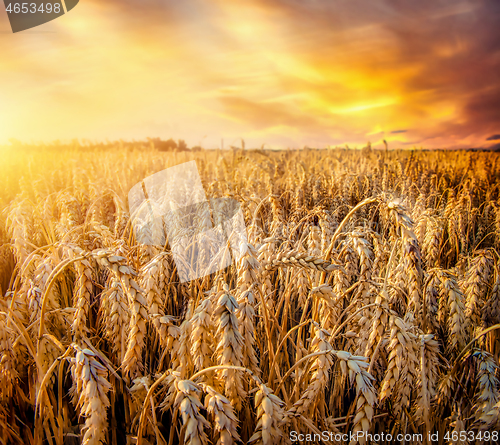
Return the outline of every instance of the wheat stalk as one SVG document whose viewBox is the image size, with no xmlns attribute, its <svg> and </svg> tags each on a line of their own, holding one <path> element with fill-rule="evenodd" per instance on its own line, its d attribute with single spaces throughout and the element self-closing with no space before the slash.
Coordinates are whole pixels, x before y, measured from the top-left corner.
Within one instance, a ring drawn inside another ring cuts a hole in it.
<svg viewBox="0 0 500 445">
<path fill-rule="evenodd" d="M 107 369 L 97 360 L 94 352 L 88 349 L 83 349 L 74 343 L 73 347 L 76 353 L 75 357 L 71 358 L 71 370 L 73 381 L 74 404 L 79 408 L 80 415 L 85 417 L 84 435 L 82 440 L 82 444 L 87 445 L 99 445 L 105 442 L 105 433 L 107 426 L 106 411 L 110 404 L 107 394 L 112 388 L 111 384 L 107 381 Z"/>
</svg>

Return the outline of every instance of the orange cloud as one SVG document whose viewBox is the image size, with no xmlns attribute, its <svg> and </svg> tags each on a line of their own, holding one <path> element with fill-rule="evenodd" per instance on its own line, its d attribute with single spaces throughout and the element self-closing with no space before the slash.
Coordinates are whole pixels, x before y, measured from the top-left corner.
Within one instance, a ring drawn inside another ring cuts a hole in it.
<svg viewBox="0 0 500 445">
<path fill-rule="evenodd" d="M 148 136 L 183 138 L 190 144 L 219 145 L 221 139 L 245 138 L 248 146 L 266 143 L 277 146 L 365 144 L 369 139 L 376 145 L 386 138 L 392 146 L 459 147 L 494 144 L 486 139 L 500 131 L 499 33 L 500 9 L 497 0 L 422 2 L 383 0 L 379 2 L 312 0 L 242 0 L 236 3 L 217 0 L 160 1 L 118 0 L 104 3 L 91 0 L 81 3 L 67 15 L 30 32 L 9 33 L 7 16 L 0 12 L 0 144 L 12 136 L 22 140 L 144 138 Z"/>
</svg>

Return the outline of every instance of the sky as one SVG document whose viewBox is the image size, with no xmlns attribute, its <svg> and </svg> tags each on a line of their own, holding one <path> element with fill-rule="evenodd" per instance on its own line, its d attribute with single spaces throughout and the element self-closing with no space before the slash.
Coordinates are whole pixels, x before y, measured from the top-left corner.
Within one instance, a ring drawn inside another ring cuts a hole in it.
<svg viewBox="0 0 500 445">
<path fill-rule="evenodd" d="M 82 0 L 74 9 L 51 23 L 13 34 L 4 7 L 0 2 L 0 145 L 12 138 L 27 142 L 86 140 L 143 140 L 149 137 L 184 139 L 189 144 L 206 148 L 235 146 L 260 147 L 284 148 L 341 146 L 362 147 L 368 142 L 379 148 L 385 139 L 391 148 L 451 148 L 488 147 L 500 143 L 500 1 L 496 0 L 144 0 Z"/>
</svg>

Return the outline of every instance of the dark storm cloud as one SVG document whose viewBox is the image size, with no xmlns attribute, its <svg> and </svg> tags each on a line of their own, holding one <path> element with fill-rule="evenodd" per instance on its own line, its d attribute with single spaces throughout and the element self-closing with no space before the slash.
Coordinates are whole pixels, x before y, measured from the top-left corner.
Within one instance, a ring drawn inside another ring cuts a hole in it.
<svg viewBox="0 0 500 445">
<path fill-rule="evenodd" d="M 417 91 L 426 91 L 430 97 L 437 102 L 457 99 L 461 107 L 460 113 L 463 123 L 459 127 L 450 122 L 449 129 L 458 130 L 463 137 L 478 131 L 489 132 L 497 128 L 500 121 L 500 34 L 497 27 L 500 22 L 500 2 L 486 0 L 472 3 L 473 8 L 469 13 L 441 14 L 437 11 L 418 27 L 413 18 L 409 17 L 388 26 L 400 42 L 400 59 L 402 63 L 422 62 L 422 68 L 418 76 L 415 76 L 409 84 L 410 89 Z"/>
<path fill-rule="evenodd" d="M 461 124 L 450 121 L 447 125 L 429 130 L 429 136 L 445 131 L 457 131 L 463 137 L 480 132 L 494 131 L 500 120 L 500 1 L 496 0 L 461 1 L 451 0 L 423 0 L 416 2 L 408 0 L 383 0 L 376 2 L 356 0 L 275 0 L 270 2 L 262 0 L 262 4 L 271 5 L 280 9 L 301 28 L 317 29 L 312 35 L 325 58 L 334 57 L 340 33 L 344 32 L 356 39 L 360 31 L 366 28 L 365 45 L 370 46 L 370 27 L 376 27 L 386 33 L 388 45 L 396 49 L 395 57 L 386 58 L 382 55 L 372 61 L 365 69 L 373 70 L 374 75 L 380 70 L 412 65 L 418 67 L 414 75 L 406 81 L 407 93 L 416 93 L 413 102 L 416 111 L 424 104 L 456 101 Z M 364 50 L 360 42 L 353 50 Z"/>
<path fill-rule="evenodd" d="M 275 19 L 276 28 L 294 30 L 287 34 L 287 48 L 306 64 L 324 73 L 324 80 L 312 80 L 282 72 L 275 79 L 290 93 L 303 92 L 334 104 L 344 103 L 348 94 L 355 104 L 373 103 L 372 97 L 395 92 L 401 100 L 397 107 L 396 116 L 408 116 L 408 125 L 415 118 L 421 128 L 418 132 L 425 142 L 452 133 L 457 139 L 472 136 L 483 138 L 497 130 L 500 117 L 500 34 L 497 30 L 500 19 L 500 0 L 381 0 L 374 2 L 363 0 L 241 0 L 242 5 L 257 6 Z M 179 34 L 179 38 L 191 36 L 203 43 L 208 35 L 224 52 L 232 43 L 224 27 L 226 22 L 218 20 L 226 7 L 225 0 L 190 0 L 183 2 L 168 0 L 112 0 L 110 3 L 120 16 L 128 16 L 124 22 L 131 28 L 143 28 L 144 18 L 148 17 L 153 27 L 167 23 L 167 27 L 176 28 L 180 22 L 189 27 L 191 34 Z M 274 106 L 248 98 L 221 99 L 226 109 L 249 117 L 249 121 L 262 128 L 266 125 L 256 110 L 261 108 L 269 123 L 277 121 L 292 122 L 300 118 L 301 126 L 323 128 L 319 123 L 325 121 L 324 116 L 308 117 L 306 113 L 283 111 L 271 116 L 267 111 Z M 376 90 L 342 80 L 340 87 L 327 73 L 348 64 L 349 58 L 357 61 L 356 69 L 365 76 L 385 78 L 385 84 Z M 454 108 L 453 112 L 447 120 L 439 110 Z M 399 77 L 407 67 L 413 70 L 411 76 Z"/>
<path fill-rule="evenodd" d="M 496 134 L 491 136 L 486 139 L 487 141 L 496 140 L 500 140 L 500 134 Z"/>
</svg>

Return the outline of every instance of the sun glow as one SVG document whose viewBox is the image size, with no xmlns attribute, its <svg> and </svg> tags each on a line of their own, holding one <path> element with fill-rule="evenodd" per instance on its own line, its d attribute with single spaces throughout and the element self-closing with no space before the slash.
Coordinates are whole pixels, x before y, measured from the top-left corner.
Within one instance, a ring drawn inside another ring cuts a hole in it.
<svg viewBox="0 0 500 445">
<path fill-rule="evenodd" d="M 500 89 L 494 74 L 499 61 L 482 52 L 477 42 L 487 41 L 490 14 L 468 4 L 455 7 L 426 6 L 420 13 L 432 21 L 412 21 L 411 16 L 386 5 L 380 11 L 375 7 L 357 8 L 347 3 L 332 11 L 326 2 L 291 4 L 245 0 L 236 4 L 214 0 L 190 0 L 190 4 L 133 3 L 114 1 L 107 3 L 88 0 L 60 19 L 46 24 L 41 33 L 7 34 L 6 16 L 0 16 L 3 43 L 0 47 L 0 144 L 12 137 L 28 141 L 81 138 L 102 139 L 136 139 L 151 136 L 182 138 L 194 146 L 203 136 L 205 146 L 219 146 L 221 139 L 246 138 L 248 145 L 301 146 L 317 141 L 320 145 L 341 145 L 347 141 L 365 142 L 370 138 L 396 138 L 401 147 L 417 141 L 435 146 L 482 145 L 488 136 L 499 132 L 495 117 Z M 484 20 L 474 33 L 467 32 L 480 16 Z M 452 34 L 442 32 L 446 23 L 456 26 Z"/>
</svg>

